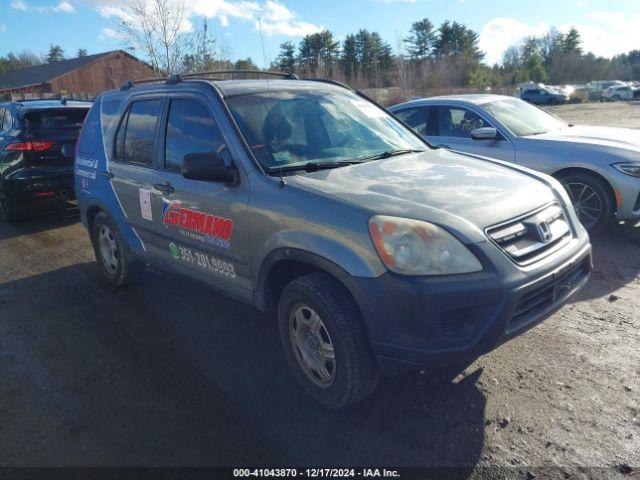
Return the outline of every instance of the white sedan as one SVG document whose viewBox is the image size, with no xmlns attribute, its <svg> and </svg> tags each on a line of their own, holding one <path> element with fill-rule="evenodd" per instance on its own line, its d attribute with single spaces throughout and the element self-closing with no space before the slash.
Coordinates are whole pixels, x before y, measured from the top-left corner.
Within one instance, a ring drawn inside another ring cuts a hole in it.
<svg viewBox="0 0 640 480">
<path fill-rule="evenodd" d="M 389 107 L 394 114 L 435 146 L 513 162 L 554 176 L 565 186 L 585 227 L 592 232 L 600 230 L 613 218 L 630 221 L 640 220 L 640 131 L 632 129 L 570 125 L 549 113 L 517 98 L 493 95 L 461 95 L 419 99 Z"/>
</svg>

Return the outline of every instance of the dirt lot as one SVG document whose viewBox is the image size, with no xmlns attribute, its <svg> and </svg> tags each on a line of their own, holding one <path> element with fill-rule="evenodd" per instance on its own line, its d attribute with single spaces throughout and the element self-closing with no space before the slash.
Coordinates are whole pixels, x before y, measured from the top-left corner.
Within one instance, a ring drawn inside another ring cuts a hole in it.
<svg viewBox="0 0 640 480">
<path fill-rule="evenodd" d="M 616 226 L 593 240 L 596 267 L 591 281 L 580 296 L 540 326 L 478 360 L 452 381 L 421 372 L 385 380 L 374 396 L 340 413 L 324 410 L 302 394 L 287 371 L 274 323 L 253 309 L 220 296 L 189 282 L 152 269 L 142 284 L 119 292 L 108 287 L 100 278 L 86 234 L 72 209 L 63 217 L 53 215 L 13 226 L 0 225 L 0 466 L 86 465 L 114 466 L 295 464 L 299 465 L 464 466 L 471 469 L 461 477 L 556 478 L 624 478 L 631 467 L 640 468 L 640 228 Z M 571 121 L 596 124 L 627 116 L 640 126 L 638 105 L 561 106 L 555 111 Z"/>
<path fill-rule="evenodd" d="M 615 127 L 640 128 L 640 102 L 629 102 L 573 104 L 551 107 L 550 110 L 557 115 L 571 123 L 578 124 L 598 125 Z"/>
</svg>

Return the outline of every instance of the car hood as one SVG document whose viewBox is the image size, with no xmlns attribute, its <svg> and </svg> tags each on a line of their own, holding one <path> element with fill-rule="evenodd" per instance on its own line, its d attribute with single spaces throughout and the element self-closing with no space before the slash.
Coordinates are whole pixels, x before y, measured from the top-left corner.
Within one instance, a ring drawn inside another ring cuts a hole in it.
<svg viewBox="0 0 640 480">
<path fill-rule="evenodd" d="M 556 199 L 553 192 L 547 185 L 535 177 L 533 172 L 516 170 L 491 161 L 487 161 L 445 150 L 439 149 L 420 153 L 410 154 L 334 169 L 292 176 L 287 180 L 363 207 L 373 214 L 385 214 L 425 220 L 446 225 L 453 217 L 481 229 L 518 216 L 533 210 Z"/>
<path fill-rule="evenodd" d="M 532 139 L 565 142 L 569 142 L 607 147 L 620 148 L 640 152 L 640 136 L 637 130 L 633 129 L 592 126 L 574 126 L 572 127 L 533 136 L 529 136 L 524 138 Z"/>
</svg>

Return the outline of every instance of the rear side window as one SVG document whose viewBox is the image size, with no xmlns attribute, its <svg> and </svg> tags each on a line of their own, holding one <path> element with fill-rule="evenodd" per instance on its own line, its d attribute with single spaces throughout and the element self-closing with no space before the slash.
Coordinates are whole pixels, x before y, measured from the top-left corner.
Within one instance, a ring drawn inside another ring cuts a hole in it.
<svg viewBox="0 0 640 480">
<path fill-rule="evenodd" d="M 95 104 L 91 109 L 84 122 L 81 135 L 79 140 L 78 151 L 79 153 L 88 154 L 92 154 L 96 152 L 100 138 L 99 134 L 100 122 L 100 109 L 99 104 Z"/>
<path fill-rule="evenodd" d="M 26 113 L 25 117 L 26 123 L 28 128 L 38 129 L 49 128 L 55 128 L 78 127 L 82 126 L 83 122 L 88 110 L 84 108 L 66 109 L 58 109 L 39 110 Z"/>
<path fill-rule="evenodd" d="M 126 116 L 121 125 L 116 138 L 116 154 L 114 158 L 127 162 L 145 165 L 152 165 L 153 163 L 155 132 L 157 121 L 162 104 L 162 99 L 155 99 L 133 102 Z"/>
<path fill-rule="evenodd" d="M 417 107 L 413 108 L 409 108 L 395 113 L 396 117 L 397 117 L 404 122 L 421 135 L 427 135 L 428 113 L 428 107 Z"/>
<path fill-rule="evenodd" d="M 191 153 L 216 153 L 224 157 L 229 154 L 221 132 L 214 119 L 206 108 L 199 101 L 184 99 L 173 99 L 171 103 L 167 124 L 165 150 L 165 168 L 171 171 L 180 172 L 184 156 Z"/>
</svg>

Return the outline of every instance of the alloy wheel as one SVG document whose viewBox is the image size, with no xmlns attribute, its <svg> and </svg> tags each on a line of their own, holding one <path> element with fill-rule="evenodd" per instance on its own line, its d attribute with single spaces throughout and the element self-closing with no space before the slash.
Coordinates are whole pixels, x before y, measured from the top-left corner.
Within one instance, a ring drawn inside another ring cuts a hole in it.
<svg viewBox="0 0 640 480">
<path fill-rule="evenodd" d="M 293 309 L 289 319 L 289 333 L 296 359 L 308 379 L 321 388 L 329 388 L 333 383 L 336 376 L 336 362 L 334 346 L 326 326 L 316 311 L 307 305 L 299 304 Z"/>
<path fill-rule="evenodd" d="M 563 184 L 571 199 L 579 219 L 585 228 L 589 229 L 595 225 L 602 217 L 604 210 L 603 202 L 598 193 L 589 185 L 579 182 L 571 182 Z"/>
</svg>

